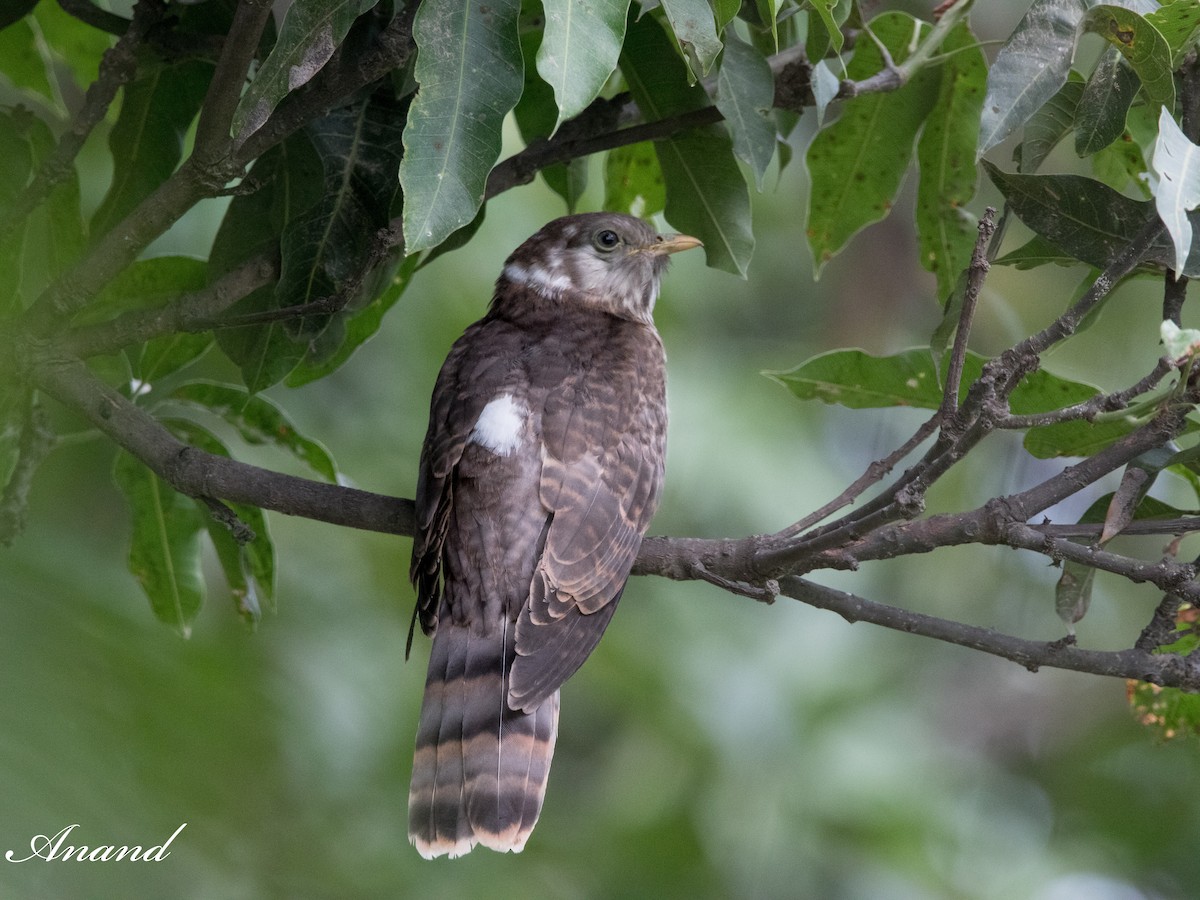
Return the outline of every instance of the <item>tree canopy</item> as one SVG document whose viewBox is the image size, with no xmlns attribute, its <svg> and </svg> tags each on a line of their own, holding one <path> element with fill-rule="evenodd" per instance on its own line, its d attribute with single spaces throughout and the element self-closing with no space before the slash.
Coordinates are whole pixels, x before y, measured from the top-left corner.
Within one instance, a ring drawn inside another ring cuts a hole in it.
<svg viewBox="0 0 1200 900">
<path fill-rule="evenodd" d="M 215 778 L 200 748 L 235 766 L 237 750 L 196 725 L 208 713 L 250 729 L 267 693 L 239 702 L 246 681 L 284 677 L 304 696 L 264 734 L 246 734 L 248 756 L 281 766 L 260 785 L 238 772 L 212 796 L 256 795 L 251 808 L 200 823 L 203 791 L 165 792 L 190 808 L 94 817 L 93 843 L 151 842 L 163 817 L 192 821 L 208 852 L 265 815 L 308 815 L 292 779 L 321 781 L 320 814 L 354 815 L 341 801 L 392 784 L 395 823 L 382 802 L 362 814 L 364 858 L 404 854 L 400 767 L 412 710 L 387 727 L 366 727 L 418 667 L 386 685 L 338 641 L 399 658 L 411 595 L 404 586 L 413 476 L 433 371 L 453 336 L 482 311 L 502 257 L 547 217 L 586 207 L 631 212 L 703 239 L 709 271 L 678 265 L 659 311 L 685 427 L 673 434 L 667 500 L 634 574 L 666 576 L 721 607 L 707 622 L 627 601 L 621 615 L 646 636 L 607 637 L 588 696 L 593 725 L 566 718 L 557 777 L 577 787 L 538 829 L 546 891 L 712 896 L 797 885 L 826 896 L 871 895 L 871 883 L 988 896 L 897 840 L 911 827 L 982 869 L 989 856 L 954 843 L 935 802 L 888 794 L 896 810 L 848 811 L 809 774 L 765 797 L 791 769 L 768 764 L 744 798 L 732 764 L 756 751 L 678 687 L 686 674 L 738 722 L 759 711 L 800 768 L 828 763 L 834 749 L 797 735 L 782 706 L 813 728 L 822 714 L 796 691 L 766 688 L 774 673 L 811 674 L 796 654 L 825 660 L 845 686 L 815 692 L 829 717 L 879 708 L 886 681 L 941 642 L 958 646 L 948 665 L 1083 672 L 1092 696 L 1128 698 L 1133 743 L 1173 742 L 1162 783 L 1172 809 L 1199 771 L 1178 743 L 1200 731 L 1195 525 L 1200 515 L 1198 328 L 1187 327 L 1186 285 L 1200 270 L 1200 2 L 1034 0 L 1023 12 L 957 0 L 935 6 L 846 0 L 599 2 L 296 2 L 277 12 L 262 0 L 96 6 L 85 0 L 16 0 L 0 9 L 0 488 L 0 580 L 14 660 L 43 660 L 45 693 L 19 678 L 1 722 L 43 707 L 57 723 L 78 712 L 60 698 L 81 675 L 105 683 L 104 640 L 125 641 L 119 677 L 147 681 L 86 730 L 107 753 L 130 723 L 152 792 L 176 777 Z M 1104 837 L 1126 855 L 1108 867 L 1065 850 L 1008 886 L 1021 894 L 1080 868 L 1168 895 L 1200 874 L 1176 852 L 1194 817 L 1143 847 L 1117 825 Z M 779 817 L 772 847 L 807 834 L 819 849 L 757 867 L 731 858 L 751 845 L 718 810 L 755 811 Z M 847 644 L 834 656 L 797 636 L 803 605 L 876 625 L 870 656 Z M 4 822 L 5 850 L 67 825 L 32 820 L 51 783 L 42 774 L 14 794 L 21 821 Z M 722 658 L 720 615 L 737 617 L 730 646 L 772 648 L 736 679 L 705 678 L 704 653 Z M 0 756 L 14 781 L 45 765 L 77 768 L 72 797 L 102 769 L 94 758 L 32 759 L 11 745 Z M 210 864 L 214 895 L 243 876 L 247 896 L 288 885 L 279 869 Z M 318 871 L 370 896 L 401 871 L 384 861 L 379 879 L 333 860 Z M 592 824 L 615 842 L 594 876 L 562 858 L 588 839 Z M 828 855 L 839 826 L 870 862 L 868 874 Z M 189 746 L 160 747 L 149 709 L 187 708 L 165 731 Z M 1048 806 L 1087 810 L 1089 802 L 1037 781 Z M 344 760 L 317 724 L 363 734 Z M 620 738 L 621 709 L 639 705 L 638 682 L 666 716 L 644 708 Z M 1001 797 L 1015 770 L 985 769 L 981 796 Z M 1109 812 L 1153 823 L 1156 806 L 1127 799 Z M 164 660 L 151 650 L 171 630 L 193 638 Z M 1026 831 L 1045 819 L 1014 799 L 1007 814 Z M 22 889 L 35 883 L 25 863 L 0 873 Z M 645 766 L 605 803 L 615 773 Z M 658 804 L 642 823 L 621 821 L 637 803 Z M 291 727 L 312 757 L 287 759 Z M 884 651 L 892 661 L 873 674 L 856 673 Z M 1058 707 L 1051 720 L 1068 732 L 1074 710 Z M 718 310 L 710 295 L 740 296 L 736 309 Z M 200 678 L 201 710 L 179 678 Z M 235 620 L 258 626 L 246 649 Z M 303 674 L 306 653 L 330 682 Z M 1069 772 L 1074 745 L 1049 763 Z"/>
</svg>

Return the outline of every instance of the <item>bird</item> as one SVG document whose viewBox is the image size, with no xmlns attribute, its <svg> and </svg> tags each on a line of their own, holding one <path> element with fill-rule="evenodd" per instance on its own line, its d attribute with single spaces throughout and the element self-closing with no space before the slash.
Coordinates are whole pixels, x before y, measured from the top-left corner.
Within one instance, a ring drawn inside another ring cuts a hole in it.
<svg viewBox="0 0 1200 900">
<path fill-rule="evenodd" d="M 415 493 L 416 522 L 410 574 L 417 596 L 408 648 L 418 621 L 432 642 L 417 733 L 409 797 L 409 840 L 424 858 L 461 856 L 479 845 L 501 852 L 521 852 L 540 815 L 558 729 L 559 689 L 596 647 L 617 605 L 662 491 L 667 423 L 664 349 L 651 316 L 671 254 L 703 245 L 689 235 L 662 234 L 640 219 L 617 213 L 582 213 L 551 220 L 506 259 L 485 317 L 468 327 L 450 350 L 434 386 Z"/>
</svg>

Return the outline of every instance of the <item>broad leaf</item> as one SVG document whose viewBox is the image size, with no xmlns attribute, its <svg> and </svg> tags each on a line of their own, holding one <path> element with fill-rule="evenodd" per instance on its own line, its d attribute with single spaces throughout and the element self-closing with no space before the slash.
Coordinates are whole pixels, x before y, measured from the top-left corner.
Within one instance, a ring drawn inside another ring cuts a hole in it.
<svg viewBox="0 0 1200 900">
<path fill-rule="evenodd" d="M 357 17 L 374 7 L 378 0 L 294 0 L 286 9 L 286 14 L 274 47 L 242 98 L 233 120 L 233 131 L 240 143 L 261 127 L 278 103 L 290 92 L 308 83 L 328 61 L 343 40 Z"/>
<path fill-rule="evenodd" d="M 1151 24 L 1136 12 L 1110 4 L 1101 4 L 1091 8 L 1081 22 L 1081 29 L 1099 34 L 1120 52 L 1140 78 L 1145 96 L 1152 102 L 1173 110 L 1175 95 L 1171 50 L 1162 34 Z"/>
<path fill-rule="evenodd" d="M 749 191 L 735 160 L 730 138 L 723 127 L 716 125 L 691 129 L 675 137 L 655 142 L 655 148 L 666 185 L 666 218 L 675 227 L 704 241 L 708 265 L 744 276 L 754 244 L 750 223 Z M 638 106 L 646 118 L 652 121 L 708 106 L 708 99 L 702 87 L 688 84 L 686 69 L 671 48 L 667 36 L 650 16 L 630 25 L 620 65 L 622 72 Z"/>
<path fill-rule="evenodd" d="M 698 77 L 702 77 L 708 73 L 721 51 L 722 44 L 717 32 L 713 10 L 707 0 L 659 0 L 675 37 L 688 60 L 692 72 Z"/>
<path fill-rule="evenodd" d="M 540 42 L 540 33 L 531 28 L 521 32 L 520 43 L 524 64 L 524 85 L 520 100 L 512 112 L 524 143 L 529 144 L 538 139 L 549 137 L 559 124 L 559 110 L 552 88 L 537 73 L 535 58 Z M 540 175 L 549 187 L 561 196 L 566 204 L 569 212 L 574 212 L 577 204 L 587 185 L 587 158 L 578 158 L 541 169 Z"/>
<path fill-rule="evenodd" d="M 1135 72 L 1125 63 L 1119 51 L 1110 47 L 1102 56 L 1082 92 L 1075 114 L 1076 134 L 1075 147 L 1078 155 L 1084 156 L 1096 153 L 1116 140 L 1124 133 L 1127 112 L 1140 86 L 1140 80 Z"/>
<path fill-rule="evenodd" d="M 986 61 L 966 23 L 960 23 L 942 44 L 942 52 L 949 55 L 939 69 L 940 83 L 937 99 L 926 120 L 917 148 L 920 177 L 917 194 L 916 217 L 922 266 L 937 277 L 937 300 L 944 303 L 953 289 L 961 271 L 968 266 L 977 234 L 977 219 L 966 209 L 975 192 L 978 177 L 973 155 L 978 136 L 978 124 L 986 77 Z"/>
<path fill-rule="evenodd" d="M 844 41 L 841 26 L 847 19 L 851 4 L 842 0 L 808 0 L 807 4 L 816 12 L 828 36 L 831 48 L 834 54 L 840 54 Z"/>
<path fill-rule="evenodd" d="M 55 61 L 51 55 L 44 52 L 44 45 L 29 22 L 19 20 L 34 7 L 36 0 L 20 0 L 20 3 L 0 4 L 0 24 L 6 18 L 13 17 L 12 24 L 0 25 L 0 58 L 3 62 L 3 75 L 16 88 L 31 91 L 45 99 L 53 107 L 61 107 L 61 97 L 52 76 Z"/>
<path fill-rule="evenodd" d="M 824 128 L 813 140 L 806 156 L 811 182 L 807 228 L 809 244 L 818 272 L 863 227 L 888 215 L 909 165 L 915 138 L 938 97 L 939 79 L 937 71 L 923 68 L 907 85 L 893 92 L 862 95 L 844 102 L 840 119 Z M 914 44 L 916 29 L 928 30 L 906 13 L 885 13 L 871 23 L 872 30 L 898 63 L 903 61 Z M 859 41 L 848 67 L 848 77 L 859 81 L 882 70 L 883 60 L 873 40 Z"/>
<path fill-rule="evenodd" d="M 1195 0 L 1175 0 L 1145 14 L 1145 18 L 1164 37 L 1171 51 L 1171 68 L 1177 70 L 1188 52 L 1194 49 L 1200 36 L 1200 3 Z"/>
<path fill-rule="evenodd" d="M 300 132 L 262 156 L 251 170 L 249 178 L 262 186 L 258 191 L 234 197 L 217 233 L 210 256 L 210 278 L 215 278 L 258 254 L 278 255 L 281 234 L 288 223 L 302 214 L 320 199 L 324 183 L 320 160 L 306 135 Z M 307 347 L 291 338 L 280 321 L 219 330 L 215 335 L 222 350 L 241 370 L 244 383 L 253 392 L 282 380 L 300 361 Z M 274 286 L 268 285 L 245 297 L 228 311 L 230 316 L 268 312 L 278 308 Z"/>
<path fill-rule="evenodd" d="M 1167 107 L 1162 107 L 1159 118 L 1159 135 L 1154 148 L 1152 164 L 1159 178 L 1153 188 L 1156 208 L 1172 240 L 1174 248 L 1173 270 L 1184 273 L 1192 245 L 1193 228 L 1187 214 L 1200 205 L 1200 148 L 1187 139 L 1175 121 Z"/>
<path fill-rule="evenodd" d="M 185 136 L 199 110 L 213 72 L 213 65 L 203 62 L 190 61 L 172 65 L 152 65 L 140 67 L 138 77 L 124 87 L 120 114 L 108 138 L 113 160 L 113 179 L 104 200 L 92 218 L 92 235 L 103 235 L 127 215 L 174 171 L 182 158 Z"/>
<path fill-rule="evenodd" d="M 1022 142 L 1017 155 L 1018 171 L 1025 174 L 1031 174 L 1037 170 L 1054 147 L 1073 126 L 1078 104 L 1085 84 L 1076 73 L 1072 71 L 1070 80 L 1043 105 L 1026 123 Z"/>
<path fill-rule="evenodd" d="M 238 539 L 224 524 L 203 510 L 207 533 L 212 543 L 238 613 L 250 624 L 255 624 L 261 617 L 260 593 L 269 605 L 273 605 L 275 586 L 275 552 L 265 513 L 258 507 L 225 501 L 241 522 L 253 532 L 253 538 L 247 541 Z M 218 438 L 196 423 L 189 420 L 172 418 L 162 421 L 175 435 L 190 445 L 212 455 L 230 457 L 229 451 Z"/>
<path fill-rule="evenodd" d="M 1053 264 L 1066 266 L 1078 264 L 1079 260 L 1059 248 L 1044 238 L 1035 234 L 1027 243 L 995 260 L 995 264 L 1012 266 L 1020 270 L 1032 269 L 1045 264 Z"/>
<path fill-rule="evenodd" d="M 762 190 L 763 176 L 776 150 L 776 129 L 768 114 L 772 106 L 774 94 L 774 79 L 766 59 L 754 48 L 743 41 L 731 30 L 727 35 L 717 80 L 716 105 L 723 115 L 733 139 L 734 152 L 753 172 L 758 190 Z"/>
<path fill-rule="evenodd" d="M 654 146 L 648 141 L 613 149 L 607 155 L 605 166 L 605 192 L 604 209 L 644 217 L 648 217 L 663 210 L 666 197 L 663 176 Z"/>
<path fill-rule="evenodd" d="M 262 396 L 249 394 L 241 388 L 212 382 L 195 381 L 181 385 L 171 393 L 172 399 L 188 403 L 218 415 L 236 428 L 243 439 L 252 444 L 269 443 L 287 451 L 330 483 L 337 483 L 337 468 L 327 449 L 317 442 L 300 434 L 282 409 L 272 401 Z"/>
<path fill-rule="evenodd" d="M 409 111 L 400 176 L 404 197 L 403 229 L 408 253 L 434 247 L 456 230 L 472 221 L 483 203 L 487 176 L 500 153 L 503 120 L 519 99 L 523 81 L 521 53 L 517 35 L 520 0 L 496 0 L 483 6 L 462 0 L 429 0 L 421 4 L 414 23 L 414 35 L 419 51 L 414 75 L 420 87 Z"/>
<path fill-rule="evenodd" d="M 1034 0 L 1033 4 L 999 52 L 989 72 L 977 151 L 977 158 L 1004 139 L 1033 116 L 1066 82 L 1072 59 L 1077 27 L 1085 12 L 1084 0 Z"/>
<path fill-rule="evenodd" d="M 204 600 L 204 586 L 201 572 L 200 536 L 206 530 L 205 517 L 192 500 L 178 493 L 131 455 L 120 452 L 114 466 L 114 479 L 129 505 L 132 516 L 132 537 L 128 566 L 147 596 L 156 618 L 174 628 L 186 638 Z"/>
<path fill-rule="evenodd" d="M 985 161 L 984 167 L 1012 209 L 1029 228 L 1072 256 L 1098 268 L 1104 268 L 1145 226 L 1155 214 L 1151 202 L 1133 200 L 1092 179 L 1070 175 L 1020 175 L 1005 173 Z M 1169 247 L 1164 243 L 1153 246 L 1145 259 L 1165 264 L 1169 258 Z"/>
<path fill-rule="evenodd" d="M 585 3 L 574 0 L 544 0 L 545 25 L 541 45 L 537 53 L 537 72 L 553 90 L 559 110 L 551 134 L 566 120 L 574 117 L 596 98 L 616 68 L 625 33 L 629 0 L 591 0 Z"/>
</svg>

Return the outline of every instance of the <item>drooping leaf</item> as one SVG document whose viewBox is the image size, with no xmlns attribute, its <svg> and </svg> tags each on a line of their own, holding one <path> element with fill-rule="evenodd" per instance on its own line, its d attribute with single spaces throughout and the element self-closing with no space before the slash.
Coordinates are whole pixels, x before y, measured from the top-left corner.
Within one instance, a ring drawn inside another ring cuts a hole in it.
<svg viewBox="0 0 1200 900">
<path fill-rule="evenodd" d="M 301 132 L 264 154 L 251 169 L 249 178 L 261 187 L 255 192 L 234 197 L 217 233 L 210 256 L 210 278 L 216 278 L 257 254 L 278 255 L 281 235 L 288 223 L 304 213 L 319 201 L 324 185 L 321 162 L 306 134 Z M 291 337 L 280 321 L 218 329 L 216 336 L 219 347 L 241 370 L 244 383 L 252 391 L 258 391 L 284 378 L 304 357 L 307 347 Z M 277 309 L 278 300 L 273 285 L 266 285 L 239 301 L 228 312 L 229 316 L 264 313 Z"/>
<path fill-rule="evenodd" d="M 1125 131 L 1126 114 L 1140 86 L 1140 79 L 1115 48 L 1110 47 L 1102 56 L 1082 92 L 1075 114 L 1077 155 L 1084 156 L 1095 153 L 1117 140 Z"/>
<path fill-rule="evenodd" d="M 275 291 L 277 307 L 309 303 L 337 294 L 347 278 L 355 277 L 368 256 L 372 234 L 388 223 L 390 206 L 397 187 L 395 175 L 400 162 L 402 110 L 387 91 L 379 91 L 362 101 L 333 110 L 306 129 L 323 167 L 324 190 L 318 202 L 285 224 L 281 241 L 281 274 Z M 329 324 L 329 316 L 309 316 L 286 323 L 291 333 L 311 340 Z"/>
<path fill-rule="evenodd" d="M 1101 269 L 1134 238 L 1155 213 L 1151 202 L 1133 200 L 1092 179 L 1070 175 L 1020 175 L 1003 172 L 985 161 L 984 167 L 1012 209 L 1030 229 L 1074 257 Z M 1166 247 L 1153 249 L 1147 259 L 1160 260 Z"/>
<path fill-rule="evenodd" d="M 268 443 L 287 451 L 330 483 L 337 483 L 337 468 L 328 450 L 319 443 L 300 434 L 286 414 L 278 405 L 263 396 L 250 394 L 238 387 L 206 381 L 192 381 L 179 386 L 171 394 L 172 399 L 194 405 L 221 417 L 237 429 L 242 438 L 252 444 Z"/>
<path fill-rule="evenodd" d="M 1024 136 L 1017 155 L 1018 171 L 1025 174 L 1031 174 L 1037 170 L 1053 148 L 1073 126 L 1078 104 L 1083 92 L 1084 83 L 1079 75 L 1072 70 L 1068 81 L 1025 123 Z"/>
<path fill-rule="evenodd" d="M 353 312 L 345 319 L 340 343 L 332 353 L 323 353 L 317 358 L 310 356 L 288 374 L 286 382 L 289 387 L 297 387 L 324 377 L 344 364 L 359 347 L 376 334 L 386 313 L 402 295 L 410 283 L 413 274 L 423 259 L 418 255 L 412 255 L 405 258 L 395 271 L 385 270 L 379 273 L 380 277 L 386 276 L 387 284 L 382 289 L 376 288 L 367 294 L 374 298 L 363 307 Z"/>
<path fill-rule="evenodd" d="M 969 264 L 977 233 L 977 220 L 967 207 L 975 192 L 978 176 L 972 153 L 977 142 L 979 118 L 986 80 L 986 62 L 974 36 L 964 21 L 951 31 L 942 45 L 942 52 L 949 55 L 939 69 L 940 81 L 938 96 L 927 118 L 917 145 L 917 154 L 920 177 L 917 192 L 916 215 L 921 265 L 937 277 L 937 300 L 944 303 L 953 289 L 961 272 Z"/>
<path fill-rule="evenodd" d="M 20 20 L 35 6 L 36 0 L 11 0 L 7 3 L 0 3 L 0 58 L 3 62 L 0 70 L 13 87 L 35 93 L 53 107 L 61 106 L 61 96 L 52 77 L 54 62 L 52 55 L 43 52 L 44 44 L 38 40 L 31 24 Z M 13 21 L 5 27 L 4 19 L 11 17 Z"/>
<path fill-rule="evenodd" d="M 1192 244 L 1193 229 L 1187 214 L 1200 205 L 1200 147 L 1189 141 L 1177 124 L 1166 106 L 1160 110 L 1158 139 L 1154 148 L 1152 164 L 1159 178 L 1153 188 L 1156 208 L 1172 240 L 1174 248 L 1173 269 L 1177 272 L 1185 271 Z"/>
<path fill-rule="evenodd" d="M 1059 618 L 1066 625 L 1068 634 L 1075 635 L 1075 625 L 1084 618 L 1090 606 L 1096 568 L 1071 560 L 1067 560 L 1062 563 L 1062 572 L 1056 584 L 1055 595 L 1055 611 Z"/>
<path fill-rule="evenodd" d="M 1111 4 L 1100 4 L 1091 8 L 1080 23 L 1080 29 L 1098 34 L 1118 50 L 1140 78 L 1144 95 L 1152 102 L 1173 110 L 1175 95 L 1171 50 L 1162 34 L 1142 16 L 1131 10 Z"/>
<path fill-rule="evenodd" d="M 818 128 L 823 127 L 825 114 L 829 105 L 836 97 L 840 89 L 841 81 L 834 72 L 830 61 L 823 59 L 813 67 L 811 81 L 811 88 L 813 92 Z"/>
<path fill-rule="evenodd" d="M 161 621 L 176 629 L 185 638 L 189 636 L 192 623 L 204 600 L 204 585 L 200 565 L 200 536 L 205 530 L 204 516 L 192 500 L 178 493 L 140 462 L 125 452 L 120 452 L 114 466 L 114 479 L 130 507 L 132 518 L 132 536 L 128 567 L 149 599 L 153 613 Z"/>
<path fill-rule="evenodd" d="M 1027 121 L 1065 84 L 1070 70 L 1077 27 L 1086 10 L 1083 0 L 1034 0 L 1029 10 L 999 52 L 989 72 L 976 157 L 980 157 Z"/>
<path fill-rule="evenodd" d="M 698 127 L 654 144 L 666 186 L 666 217 L 673 226 L 704 241 L 709 266 L 744 275 L 753 249 L 748 188 L 734 158 L 731 139 L 720 125 Z M 621 70 L 636 102 L 646 119 L 656 120 L 709 105 L 703 87 L 688 84 L 686 69 L 671 48 L 667 37 L 655 20 L 648 16 L 630 25 L 620 63 Z"/>
<path fill-rule="evenodd" d="M 328 61 L 346 36 L 355 19 L 375 6 L 378 0 L 294 0 L 286 9 L 286 14 L 274 47 L 242 98 L 234 116 L 232 129 L 239 143 L 259 129 L 273 110 L 287 94 L 308 83 Z"/>
<path fill-rule="evenodd" d="M 520 100 L 512 112 L 523 141 L 528 144 L 539 138 L 548 138 L 559 126 L 559 108 L 552 88 L 538 74 L 535 61 L 541 38 L 540 33 L 534 29 L 526 29 L 519 35 L 524 65 L 524 84 Z M 565 163 L 559 163 L 542 169 L 540 175 L 549 187 L 561 196 L 566 204 L 569 212 L 573 212 L 587 185 L 587 159 L 577 158 Z"/>
<path fill-rule="evenodd" d="M 887 216 L 909 166 L 915 139 L 939 93 L 939 76 L 935 70 L 923 69 L 898 91 L 860 95 L 844 102 L 840 119 L 824 128 L 813 140 L 806 156 L 811 180 L 807 226 L 809 245 L 818 271 L 863 227 Z M 915 42 L 916 32 L 928 30 L 906 13 L 885 13 L 871 22 L 872 33 L 887 47 L 894 60 L 901 63 Z M 884 62 L 874 41 L 859 41 L 847 69 L 850 79 L 861 80 L 880 71 Z"/>
<path fill-rule="evenodd" d="M 105 198 L 93 217 L 91 225 L 92 235 L 103 235 L 127 215 L 174 171 L 182 158 L 185 136 L 203 101 L 213 70 L 210 62 L 186 61 L 173 65 L 152 65 L 140 67 L 138 77 L 124 87 L 120 114 L 108 138 L 113 160 L 113 178 Z"/>
<path fill-rule="evenodd" d="M 1148 167 L 1139 144 L 1127 132 L 1118 139 L 1091 156 L 1092 173 L 1098 180 L 1119 192 L 1132 192 L 1148 199 L 1152 194 L 1145 175 Z"/>
<path fill-rule="evenodd" d="M 757 187 L 761 192 L 764 174 L 775 152 L 776 130 L 768 114 L 772 106 L 774 94 L 774 80 L 768 63 L 761 53 L 739 38 L 732 30 L 727 34 L 717 81 L 716 105 L 723 115 L 733 139 L 734 152 L 753 172 Z"/>
<path fill-rule="evenodd" d="M 663 210 L 666 198 L 664 181 L 654 146 L 649 142 L 642 142 L 614 149 L 607 154 L 605 169 L 605 192 L 604 209 L 647 217 Z"/>
<path fill-rule="evenodd" d="M 831 48 L 834 54 L 840 54 L 844 41 L 841 26 L 847 19 L 851 4 L 841 0 L 808 0 L 807 4 L 816 12 L 828 36 Z"/>
<path fill-rule="evenodd" d="M 519 99 L 523 81 L 521 53 L 517 33 L 520 0 L 500 0 L 482 6 L 462 0 L 428 0 L 421 4 L 414 23 L 414 36 L 419 50 L 414 74 L 420 88 L 409 110 L 400 175 L 404 198 L 403 229 L 408 253 L 431 248 L 474 218 L 483 201 L 487 176 L 500 153 L 503 120 Z"/>
<path fill-rule="evenodd" d="M 692 72 L 698 77 L 706 76 L 722 50 L 722 42 L 717 33 L 713 10 L 707 0 L 659 0 L 672 30 L 687 59 Z"/>
<path fill-rule="evenodd" d="M 225 524 L 203 510 L 206 530 L 224 574 L 237 612 L 250 624 L 255 624 L 261 618 L 262 608 L 260 593 L 269 606 L 273 604 L 275 589 L 275 552 L 266 517 L 262 509 L 244 504 L 223 501 L 253 534 L 252 539 L 245 540 L 235 536 Z M 193 421 L 179 418 L 166 418 L 162 423 L 174 434 L 188 444 L 212 455 L 230 457 L 229 451 L 215 435 Z"/>
<path fill-rule="evenodd" d="M 537 53 L 537 70 L 543 80 L 552 87 L 557 102 L 558 112 L 551 133 L 563 122 L 577 115 L 595 99 L 616 68 L 625 33 L 629 0 L 594 0 L 584 3 L 573 0 L 544 0 L 545 25 L 541 45 Z"/>
<path fill-rule="evenodd" d="M 726 26 L 736 18 L 741 8 L 741 0 L 713 0 L 713 9 L 716 21 L 716 34 L 724 34 Z"/>
</svg>

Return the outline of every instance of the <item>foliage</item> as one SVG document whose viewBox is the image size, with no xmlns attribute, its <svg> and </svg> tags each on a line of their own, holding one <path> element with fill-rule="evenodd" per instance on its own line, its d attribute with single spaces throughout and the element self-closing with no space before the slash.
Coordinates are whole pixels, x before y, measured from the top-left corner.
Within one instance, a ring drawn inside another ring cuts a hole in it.
<svg viewBox="0 0 1200 900">
<path fill-rule="evenodd" d="M 317 382 L 337 371 L 383 326 L 417 269 L 443 253 L 466 259 L 490 200 L 539 176 L 573 209 L 597 172 L 604 207 L 655 216 L 704 241 L 709 266 L 747 277 L 756 244 L 751 200 L 802 151 L 811 183 L 804 229 L 816 271 L 855 248 L 862 229 L 895 215 L 909 216 L 941 324 L 925 347 L 884 354 L 834 348 L 773 376 L 799 397 L 855 409 L 904 406 L 932 413 L 909 439 L 819 511 L 774 534 L 738 540 L 739 554 L 716 542 L 649 541 L 640 571 L 701 580 L 763 600 L 781 593 L 852 616 L 980 649 L 1030 666 L 1055 666 L 1155 682 L 1133 692 L 1140 716 L 1175 734 L 1194 730 L 1195 710 L 1177 689 L 1200 689 L 1200 657 L 1177 637 L 1174 613 L 1200 598 L 1193 565 L 1168 557 L 1150 562 L 1111 548 L 1116 534 L 1190 534 L 1200 494 L 1193 440 L 1200 391 L 1189 341 L 1129 385 L 1096 387 L 1048 370 L 1046 353 L 1076 339 L 1118 286 L 1152 275 L 1164 284 L 1162 310 L 1145 313 L 1148 332 L 1179 318 L 1188 278 L 1200 274 L 1200 64 L 1200 3 L 1034 1 L 989 65 L 969 19 L 971 0 L 942 4 L 929 20 L 848 0 L 742 4 L 665 0 L 660 4 L 429 0 L 413 4 L 296 0 L 276 27 L 265 4 L 216 0 L 176 6 L 139 0 L 130 18 L 20 5 L 0 20 L 0 540 L 14 540 L 25 517 L 30 483 L 51 451 L 53 428 L 69 434 L 81 418 L 120 449 L 95 479 L 112 475 L 132 514 L 129 562 L 157 617 L 186 635 L 206 595 L 201 556 L 210 546 L 239 614 L 255 622 L 274 594 L 278 561 L 263 509 L 395 533 L 411 532 L 411 507 L 344 486 L 331 455 L 263 390 Z M 1062 642 L 1025 641 L 831 592 L 803 576 L 957 544 L 1006 544 L 1064 567 L 1056 592 L 1045 599 L 1072 631 Z M 991 265 L 1033 270 L 1051 263 L 1094 269 L 1082 294 L 1046 313 L 1049 324 L 991 358 L 966 349 Z M 997 431 L 1018 432 L 1032 458 L 1076 457 L 1034 486 L 959 512 L 925 515 L 926 494 L 952 467 L 971 468 L 978 444 Z M 1157 586 L 1161 610 L 1123 654 L 1074 647 L 1074 627 L 1090 608 L 1096 574 Z M 193 209 L 227 200 L 211 246 L 184 256 L 159 255 L 153 243 Z M 1124 473 L 1113 495 L 1073 523 L 1038 518 L 1111 473 Z M 256 468 L 233 458 L 262 444 L 317 475 L 321 483 Z M 112 174 L 102 193 L 81 189 L 85 155 L 106 154 Z M 1165 472 L 1193 495 L 1175 506 L 1146 495 Z M 999 220 L 974 201 L 981 173 L 1005 203 Z M 499 160 L 510 113 L 521 131 L 521 149 Z M 820 121 L 807 138 L 795 123 L 814 108 Z M 918 181 L 911 205 L 901 190 L 912 169 Z M 1029 233 L 1021 246 L 999 249 L 1022 226 Z M 238 385 L 211 380 L 220 366 Z"/>
</svg>

